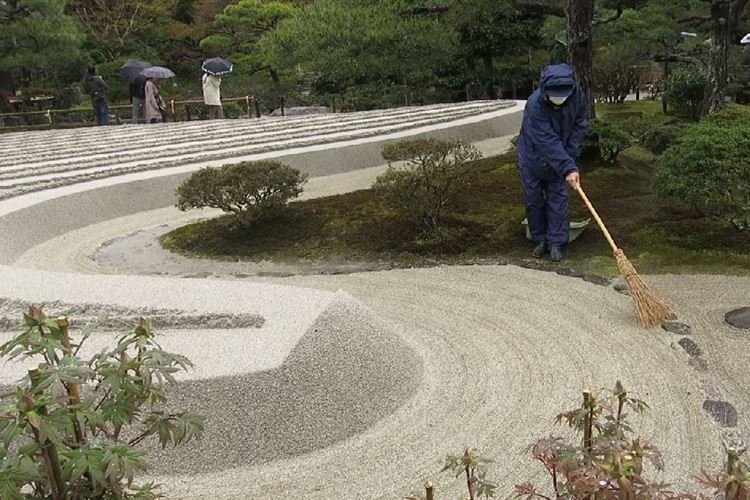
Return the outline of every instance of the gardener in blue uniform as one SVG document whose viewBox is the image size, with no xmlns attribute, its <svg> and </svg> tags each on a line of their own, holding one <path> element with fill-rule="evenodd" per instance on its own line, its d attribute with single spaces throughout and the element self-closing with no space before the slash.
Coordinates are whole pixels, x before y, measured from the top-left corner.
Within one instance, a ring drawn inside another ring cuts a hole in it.
<svg viewBox="0 0 750 500">
<path fill-rule="evenodd" d="M 562 260 L 561 247 L 568 242 L 569 223 L 567 183 L 574 187 L 580 182 L 579 171 L 576 163 L 588 125 L 588 102 L 584 91 L 575 79 L 573 69 L 567 64 L 548 65 L 542 72 L 540 87 L 530 96 L 527 102 L 518 143 L 519 151 L 519 165 L 530 232 L 535 245 L 531 255 L 541 257 L 548 252 L 553 263 Z"/>
</svg>

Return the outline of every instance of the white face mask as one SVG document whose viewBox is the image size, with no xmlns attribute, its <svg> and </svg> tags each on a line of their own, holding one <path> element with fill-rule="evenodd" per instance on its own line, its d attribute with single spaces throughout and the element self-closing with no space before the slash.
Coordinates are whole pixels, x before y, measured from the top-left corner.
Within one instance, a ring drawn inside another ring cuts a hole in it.
<svg viewBox="0 0 750 500">
<path fill-rule="evenodd" d="M 553 96 L 549 96 L 548 94 L 548 98 L 550 102 L 557 106 L 561 105 L 567 100 L 568 96 L 559 96 L 561 97 Z"/>
</svg>

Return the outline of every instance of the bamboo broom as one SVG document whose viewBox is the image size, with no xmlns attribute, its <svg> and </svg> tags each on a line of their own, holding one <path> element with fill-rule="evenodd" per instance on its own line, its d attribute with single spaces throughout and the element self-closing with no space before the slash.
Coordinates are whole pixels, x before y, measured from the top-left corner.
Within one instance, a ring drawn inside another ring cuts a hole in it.
<svg viewBox="0 0 750 500">
<path fill-rule="evenodd" d="M 573 187 L 579 194 L 601 229 L 612 249 L 619 269 L 625 280 L 641 325 L 646 328 L 658 325 L 672 315 L 672 311 L 662 300 L 643 280 L 621 250 L 616 244 L 593 206 L 578 183 Z"/>
</svg>

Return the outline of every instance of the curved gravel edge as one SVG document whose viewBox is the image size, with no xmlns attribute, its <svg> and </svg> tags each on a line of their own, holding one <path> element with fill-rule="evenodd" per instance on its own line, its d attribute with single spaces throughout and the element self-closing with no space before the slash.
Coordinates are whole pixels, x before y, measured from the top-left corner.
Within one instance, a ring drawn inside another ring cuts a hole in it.
<svg viewBox="0 0 750 500">
<path fill-rule="evenodd" d="M 213 472 L 242 465 L 256 465 L 275 460 L 286 459 L 326 447 L 365 431 L 379 420 L 391 414 L 414 394 L 421 381 L 422 363 L 413 350 L 383 321 L 365 307 L 345 294 L 341 294 L 321 314 L 280 368 L 260 373 L 184 382 L 169 390 L 168 399 L 172 408 L 187 408 L 207 418 L 204 439 L 176 449 L 161 451 L 155 441 L 147 458 L 156 473 L 196 473 Z"/>
</svg>

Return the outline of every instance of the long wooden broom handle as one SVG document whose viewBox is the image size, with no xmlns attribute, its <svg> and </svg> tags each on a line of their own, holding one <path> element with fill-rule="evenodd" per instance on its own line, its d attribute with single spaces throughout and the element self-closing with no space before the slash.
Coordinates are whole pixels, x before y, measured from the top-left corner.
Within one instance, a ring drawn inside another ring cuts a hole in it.
<svg viewBox="0 0 750 500">
<path fill-rule="evenodd" d="M 575 184 L 574 188 L 579 194 L 599 226 L 611 247 L 613 252 L 617 252 L 618 248 L 612 237 L 608 231 L 600 217 L 583 190 L 579 184 Z"/>
</svg>

